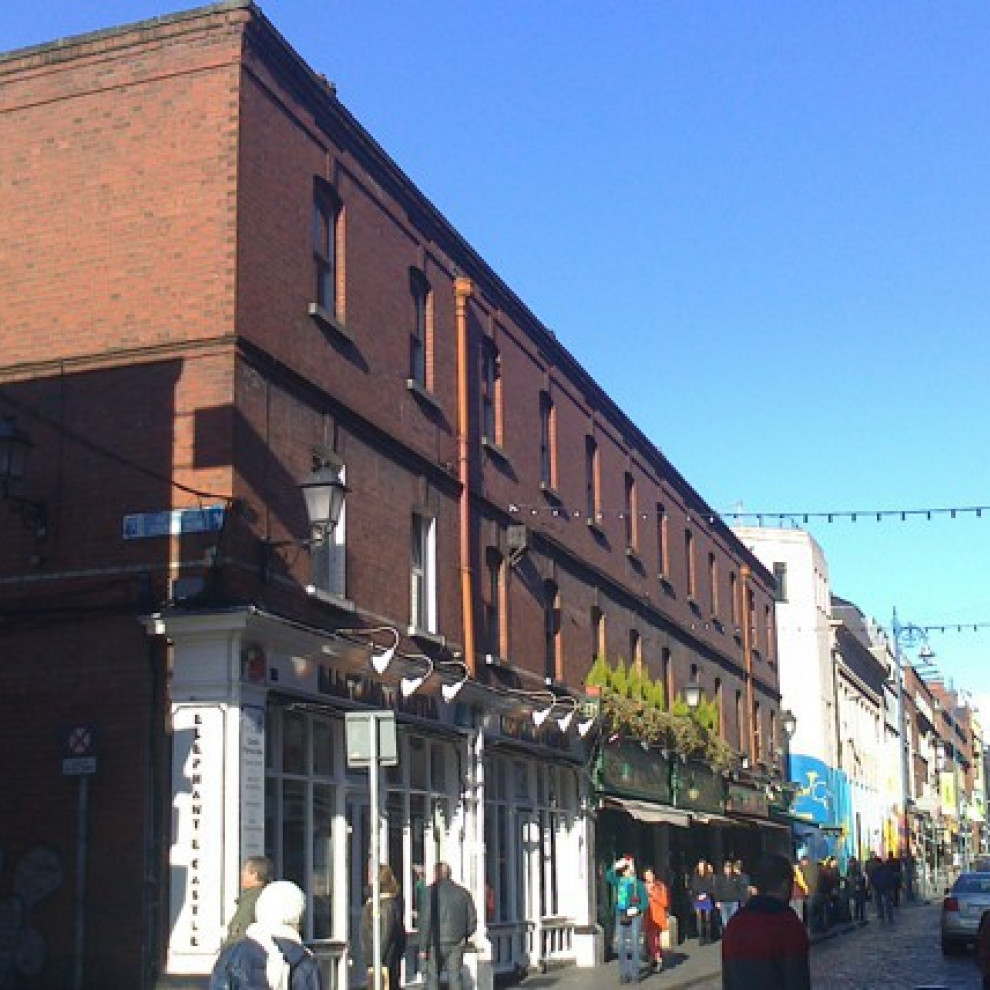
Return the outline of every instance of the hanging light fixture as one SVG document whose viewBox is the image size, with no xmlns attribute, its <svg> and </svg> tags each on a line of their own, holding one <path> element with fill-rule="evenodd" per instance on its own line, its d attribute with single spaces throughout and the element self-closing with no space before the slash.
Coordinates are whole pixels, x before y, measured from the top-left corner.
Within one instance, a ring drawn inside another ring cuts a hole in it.
<svg viewBox="0 0 990 990">
<path fill-rule="evenodd" d="M 542 709 L 534 709 L 532 712 L 532 719 L 536 727 L 538 728 L 542 726 L 549 716 L 553 707 L 553 702 L 550 705 Z"/>
</svg>

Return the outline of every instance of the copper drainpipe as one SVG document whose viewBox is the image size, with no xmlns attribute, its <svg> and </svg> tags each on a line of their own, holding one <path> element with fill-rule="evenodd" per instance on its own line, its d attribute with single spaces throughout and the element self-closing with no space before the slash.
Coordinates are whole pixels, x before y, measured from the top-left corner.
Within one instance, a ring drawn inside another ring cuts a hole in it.
<svg viewBox="0 0 990 990">
<path fill-rule="evenodd" d="M 458 444 L 458 474 L 461 487 L 460 500 L 460 558 L 463 629 L 464 662 L 469 676 L 475 676 L 476 666 L 471 559 L 470 512 L 469 401 L 467 300 L 472 296 L 473 288 L 471 280 L 465 277 L 457 277 L 454 283 L 457 343 Z"/>
<path fill-rule="evenodd" d="M 756 734 L 753 671 L 751 636 L 749 582 L 751 575 L 751 571 L 748 565 L 743 564 L 740 571 L 742 582 L 742 592 L 743 656 L 746 682 L 747 712 L 749 758 L 752 764 L 756 757 Z"/>
</svg>

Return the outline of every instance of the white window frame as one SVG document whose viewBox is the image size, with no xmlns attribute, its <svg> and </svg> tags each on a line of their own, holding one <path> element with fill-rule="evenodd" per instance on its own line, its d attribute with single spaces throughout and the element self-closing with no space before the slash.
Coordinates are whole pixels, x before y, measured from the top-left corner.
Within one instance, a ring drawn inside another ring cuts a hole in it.
<svg viewBox="0 0 990 990">
<path fill-rule="evenodd" d="M 411 519 L 410 598 L 410 625 L 415 629 L 435 634 L 437 630 L 436 584 L 436 522 L 434 517 L 420 512 L 414 512 Z"/>
</svg>

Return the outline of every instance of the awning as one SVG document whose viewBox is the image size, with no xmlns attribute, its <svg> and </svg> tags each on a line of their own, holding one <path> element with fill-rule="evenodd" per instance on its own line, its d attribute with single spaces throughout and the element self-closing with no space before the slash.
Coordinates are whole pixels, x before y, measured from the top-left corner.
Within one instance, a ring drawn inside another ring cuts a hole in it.
<svg viewBox="0 0 990 990">
<path fill-rule="evenodd" d="M 690 815 L 694 821 L 700 824 L 722 826 L 736 824 L 732 820 L 721 815 L 712 813 L 701 812 L 692 810 Z"/>
<path fill-rule="evenodd" d="M 753 825 L 759 827 L 767 827 L 789 831 L 791 826 L 757 816 L 749 815 L 740 813 L 728 812 L 734 824 L 743 825 Z"/>
<path fill-rule="evenodd" d="M 656 824 L 668 824 L 680 827 L 688 827 L 690 823 L 690 816 L 686 813 L 680 811 L 669 806 L 643 801 L 612 796 L 605 796 L 603 805 L 624 811 L 632 817 L 640 821 Z"/>
</svg>

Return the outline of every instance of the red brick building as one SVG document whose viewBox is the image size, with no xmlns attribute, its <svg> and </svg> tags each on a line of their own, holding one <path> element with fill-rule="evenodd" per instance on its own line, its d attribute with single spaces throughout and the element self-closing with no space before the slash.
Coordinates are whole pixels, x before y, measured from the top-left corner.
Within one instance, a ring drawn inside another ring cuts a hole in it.
<svg viewBox="0 0 990 990">
<path fill-rule="evenodd" d="M 588 963 L 600 946 L 593 883 L 603 787 L 624 840 L 636 837 L 660 859 L 740 847 L 717 774 L 678 798 L 589 781 L 603 740 L 571 729 L 594 656 L 635 661 L 673 697 L 693 678 L 718 705 L 723 739 L 771 771 L 779 728 L 772 579 L 676 470 L 417 189 L 255 7 L 243 0 L 228 3 L 0 56 L 0 441 L 31 443 L 25 470 L 0 457 L 0 746 L 0 898 L 9 898 L 17 953 L 0 984 L 119 986 L 194 983 L 208 971 L 234 901 L 241 857 L 266 850 L 309 894 L 307 930 L 338 986 L 363 984 L 365 969 L 352 935 L 371 841 L 367 774 L 346 767 L 343 713 L 369 706 L 397 712 L 399 764 L 383 773 L 382 853 L 411 891 L 416 868 L 446 858 L 480 900 L 492 892 L 475 962 L 478 974 L 560 958 Z M 300 484 L 317 478 L 347 486 L 340 518 L 312 529 Z"/>
</svg>

